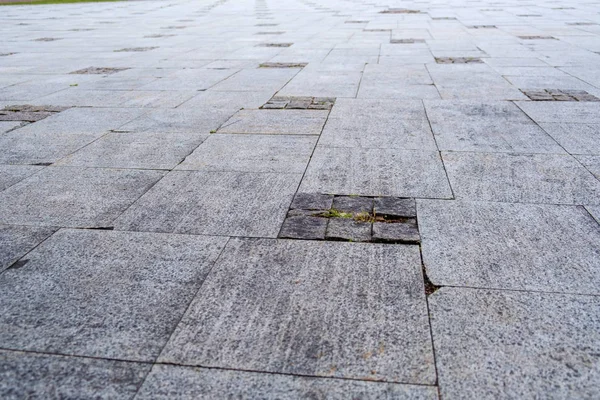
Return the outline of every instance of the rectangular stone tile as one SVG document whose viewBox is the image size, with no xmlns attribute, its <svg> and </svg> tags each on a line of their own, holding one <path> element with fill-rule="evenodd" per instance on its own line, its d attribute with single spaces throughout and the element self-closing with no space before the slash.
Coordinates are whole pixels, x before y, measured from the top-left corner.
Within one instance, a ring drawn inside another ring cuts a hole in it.
<svg viewBox="0 0 600 400">
<path fill-rule="evenodd" d="M 44 167 L 40 166 L 20 165 L 0 165 L 0 192 L 15 184 L 32 175 L 42 170 Z"/>
<path fill-rule="evenodd" d="M 510 102 L 453 101 L 426 101 L 425 106 L 437 144 L 441 150 L 496 152 L 556 153 L 565 153 L 561 146 L 517 107 Z"/>
<path fill-rule="evenodd" d="M 251 172 L 305 173 L 304 172 L 318 138 L 307 136 L 269 135 L 246 135 L 221 134 L 212 135 L 180 164 L 176 169 L 185 170 L 228 171 Z"/>
<path fill-rule="evenodd" d="M 535 121 L 539 123 L 569 123 L 592 124 L 600 124 L 600 103 L 596 102 L 517 102 L 516 104 Z"/>
<path fill-rule="evenodd" d="M 600 226 L 580 207 L 566 206 L 418 200 L 418 219 L 422 242 L 423 259 L 430 280 L 437 285 L 463 286 L 520 290 L 532 290 L 589 294 L 600 294 L 600 278 L 597 272 L 600 267 L 600 260 L 597 255 L 600 250 Z"/>
<path fill-rule="evenodd" d="M 161 232 L 239 236 L 276 237 L 301 178 L 301 174 L 249 173 L 231 172 L 188 171 L 174 171 L 169 174 L 142 197 L 115 222 L 116 229 Z"/>
<path fill-rule="evenodd" d="M 241 110 L 235 114 L 219 128 L 218 133 L 266 134 L 307 135 L 319 135 L 327 118 L 329 111 L 325 110 Z"/>
<path fill-rule="evenodd" d="M 407 66 L 390 69 L 389 66 L 374 64 L 367 64 L 360 84 L 360 88 L 357 97 L 360 98 L 373 98 L 420 99 L 440 99 L 439 94 L 427 70 L 424 65 Z"/>
<path fill-rule="evenodd" d="M 57 167 L 49 167 L 0 193 L 0 222 L 15 224 L 45 226 L 95 227 L 109 227 L 114 219 L 164 176 L 164 171 Z"/>
<path fill-rule="evenodd" d="M 178 109 L 161 109 L 153 110 L 126 124 L 118 128 L 118 131 L 127 132 L 140 132 L 157 134 L 172 133 L 184 133 L 200 135 L 205 135 L 216 128 L 230 116 L 233 112 L 223 113 L 213 113 L 209 110 L 197 109 Z"/>
<path fill-rule="evenodd" d="M 539 125 L 568 152 L 572 154 L 595 154 L 600 155 L 600 123 L 594 124 L 570 123 L 540 123 Z"/>
<path fill-rule="evenodd" d="M 387 149 L 333 148 L 317 147 L 306 172 L 300 188 L 300 192 L 373 196 L 418 197 L 433 198 L 451 198 L 452 195 L 439 154 L 434 152 Z"/>
<path fill-rule="evenodd" d="M 123 92 L 120 97 L 122 101 L 119 105 L 122 107 L 145 108 L 173 108 L 178 106 L 195 96 L 198 92 L 188 90 L 176 91 L 147 91 L 135 90 Z"/>
<path fill-rule="evenodd" d="M 361 72 L 355 71 L 329 71 L 305 69 L 299 73 L 282 89 L 278 93 L 278 95 L 285 96 L 303 96 L 326 97 L 355 97 L 357 93 L 361 77 Z"/>
<path fill-rule="evenodd" d="M 128 362 L 48 355 L 0 350 L 0 396 L 4 399 L 63 398 L 96 398 L 131 399 L 135 394 L 151 367 L 149 364 L 140 364 Z"/>
<path fill-rule="evenodd" d="M 112 132 L 102 137 L 94 142 L 59 161 L 54 165 L 67 166 L 92 167 L 154 169 L 172 169 L 176 166 L 189 154 L 208 137 L 208 135 L 183 133 L 162 133 L 158 134 L 149 132 Z"/>
<path fill-rule="evenodd" d="M 230 242 L 202 289 L 188 310 L 159 359 L 165 362 L 317 376 L 341 377 L 396 382 L 433 384 L 435 376 L 418 247 L 347 243 L 244 239 Z"/>
<path fill-rule="evenodd" d="M 123 232 L 62 229 L 28 254 L 19 268 L 11 268 L 0 275 L 0 336 L 3 348 L 140 361 L 154 361 L 226 243 L 227 238 Z"/>
<path fill-rule="evenodd" d="M 171 399 L 175 397 L 181 399 L 213 398 L 266 399 L 303 398 L 313 398 L 335 400 L 354 398 L 366 399 L 429 400 L 437 399 L 437 388 L 423 385 L 407 385 L 373 382 L 317 378 L 250 372 L 161 365 L 155 365 L 137 394 L 136 399 Z"/>
<path fill-rule="evenodd" d="M 451 185 L 457 199 L 509 202 L 563 204 L 600 204 L 600 182 L 570 155 L 532 154 L 473 153 L 443 152 L 442 155 Z"/>
<path fill-rule="evenodd" d="M 565 74 L 564 76 L 505 76 L 506 81 L 507 80 L 516 87 L 520 89 L 559 89 L 582 90 L 590 90 L 594 87 L 574 77 Z"/>
<path fill-rule="evenodd" d="M 20 258 L 44 240 L 54 232 L 56 228 L 44 227 L 33 227 L 9 225 L 0 225 L 0 273 L 10 266 Z"/>
<path fill-rule="evenodd" d="M 448 288 L 443 288 L 429 297 L 429 302 L 439 378 L 440 394 L 444 399 L 461 398 L 484 399 L 513 398 L 549 398 L 556 399 L 579 398 L 597 398 L 600 394 L 599 353 L 600 333 L 600 302 L 598 297 L 542 293 L 530 293 Z"/>
<path fill-rule="evenodd" d="M 139 90 L 205 90 L 209 88 L 232 75 L 238 71 L 237 69 L 214 69 L 201 68 L 197 69 L 184 69 L 180 70 L 142 86 L 137 88 Z"/>
<path fill-rule="evenodd" d="M 211 90 L 218 91 L 267 91 L 276 92 L 280 89 L 301 70 L 298 68 L 286 68 L 282 69 L 270 68 L 261 68 L 257 69 L 249 69 L 243 70 L 214 86 Z"/>
</svg>

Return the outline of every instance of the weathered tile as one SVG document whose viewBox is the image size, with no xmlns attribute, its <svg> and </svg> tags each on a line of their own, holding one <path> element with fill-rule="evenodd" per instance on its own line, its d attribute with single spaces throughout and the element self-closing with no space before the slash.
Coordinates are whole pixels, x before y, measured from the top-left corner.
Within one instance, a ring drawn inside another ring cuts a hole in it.
<svg viewBox="0 0 600 400">
<path fill-rule="evenodd" d="M 47 227 L 35 227 L 8 225 L 0 225 L 0 273 L 10 266 L 20 258 L 52 234 L 56 229 Z"/>
<path fill-rule="evenodd" d="M 426 101 L 425 105 L 437 144 L 441 150 L 495 152 L 557 153 L 564 153 L 563 149 L 547 133 L 531 120 L 520 109 L 510 102 L 439 101 Z"/>
<path fill-rule="evenodd" d="M 292 202 L 290 209 L 314 210 L 328 210 L 332 207 L 334 196 L 332 195 L 313 193 L 296 193 Z"/>
<path fill-rule="evenodd" d="M 418 247 L 368 244 L 251 239 L 231 241 L 161 355 L 160 361 L 249 370 L 413 383 L 433 384 L 435 377 Z"/>
<path fill-rule="evenodd" d="M 46 398 L 97 398 L 130 399 L 136 392 L 151 368 L 150 364 L 140 364 L 128 362 L 48 355 L 0 350 L 0 395 L 3 399 Z"/>
<path fill-rule="evenodd" d="M 444 198 L 451 198 L 452 194 L 438 152 L 408 151 L 389 149 L 331 148 L 317 147 L 306 172 L 300 188 L 301 192 L 310 192 L 347 195 L 382 196 Z"/>
<path fill-rule="evenodd" d="M 208 135 L 180 133 L 166 133 L 156 134 L 145 132 L 112 132 L 61 160 L 54 165 L 64 166 L 121 168 L 158 169 L 172 169 L 176 166 L 199 145 L 205 140 Z"/>
<path fill-rule="evenodd" d="M 600 182 L 575 159 L 569 155 L 489 153 L 471 153 L 443 152 L 443 159 L 453 191 L 457 199 L 509 202 L 563 204 L 600 204 Z"/>
<path fill-rule="evenodd" d="M 358 90 L 361 77 L 361 72 L 353 71 L 329 71 L 305 68 L 292 79 L 280 90 L 278 94 L 284 96 L 306 96 L 329 97 L 355 97 Z"/>
<path fill-rule="evenodd" d="M 0 134 L 5 133 L 21 126 L 21 121 L 0 121 Z"/>
<path fill-rule="evenodd" d="M 32 175 L 42 170 L 44 167 L 40 166 L 20 165 L 0 165 L 0 192 L 15 184 Z"/>
<path fill-rule="evenodd" d="M 246 135 L 221 134 L 212 135 L 180 164 L 176 169 L 183 170 L 231 171 L 250 172 L 304 173 L 316 142 L 316 138 L 307 136 L 267 135 Z"/>
<path fill-rule="evenodd" d="M 148 170 L 127 170 L 88 168 L 48 167 L 0 193 L 0 222 L 12 224 L 81 227 L 108 227 L 112 225 L 112 221 L 159 180 L 165 172 Z"/>
<path fill-rule="evenodd" d="M 373 210 L 373 199 L 368 197 L 350 196 L 335 196 L 331 209 L 332 208 L 339 211 L 350 213 L 367 213 L 372 214 Z"/>
<path fill-rule="evenodd" d="M 419 385 L 412 385 L 317 378 L 249 372 L 174 366 L 158 365 L 152 369 L 137 395 L 135 399 L 169 399 L 174 397 L 182 399 L 210 398 L 214 397 L 248 399 L 256 398 L 273 400 L 287 398 L 311 398 L 337 400 L 352 398 L 358 398 L 367 400 L 384 399 L 411 400 L 434 400 L 438 399 L 437 388 Z"/>
<path fill-rule="evenodd" d="M 0 337 L 4 348 L 130 360 L 153 361 L 161 350 L 225 244 L 227 238 L 123 232 L 62 229 L 27 255 L 22 266 L 9 269 L 0 275 L 0 327 Z"/>
<path fill-rule="evenodd" d="M 128 132 L 139 132 L 159 134 L 170 133 L 206 134 L 215 129 L 230 116 L 231 113 L 224 114 L 220 113 L 214 113 L 201 109 L 189 110 L 191 109 L 161 109 L 149 111 L 144 115 L 120 127 L 117 131 Z"/>
<path fill-rule="evenodd" d="M 354 242 L 367 242 L 371 240 L 371 234 L 372 228 L 371 223 L 357 221 L 351 218 L 330 218 L 327 227 L 326 238 L 329 240 L 342 240 Z"/>
<path fill-rule="evenodd" d="M 591 124 L 600 124 L 600 103 L 596 102 L 517 102 L 516 104 L 535 121 L 539 123 L 568 123 Z"/>
<path fill-rule="evenodd" d="M 568 123 L 540 123 L 541 127 L 568 152 L 572 154 L 596 154 L 600 155 L 600 123 L 596 124 Z"/>
<path fill-rule="evenodd" d="M 416 207 L 415 200 L 411 198 L 382 197 L 374 199 L 374 205 L 373 209 L 374 213 L 385 218 L 412 218 L 416 217 Z"/>
<path fill-rule="evenodd" d="M 262 68 L 258 69 L 249 69 L 243 70 L 214 86 L 211 90 L 218 91 L 268 91 L 275 92 L 282 88 L 285 84 L 297 74 L 301 70 L 298 68 L 286 68 L 282 69 L 276 68 Z"/>
<path fill-rule="evenodd" d="M 600 260 L 597 255 L 600 250 L 600 226 L 580 207 L 566 206 L 495 203 L 418 200 L 418 216 L 422 242 L 423 258 L 429 278 L 435 285 L 443 285 L 528 290 L 598 294 Z"/>
<path fill-rule="evenodd" d="M 314 135 L 319 135 L 327 118 L 328 111 L 322 110 L 241 110 L 234 115 L 218 129 L 218 133 L 255 134 Z"/>
<path fill-rule="evenodd" d="M 574 157 L 594 175 L 600 180 L 600 155 L 580 155 Z"/>
<path fill-rule="evenodd" d="M 282 238 L 312 240 L 324 240 L 325 238 L 328 221 L 326 218 L 312 216 L 307 213 L 297 213 L 298 214 L 305 214 L 303 215 L 295 215 L 296 213 L 290 212 L 283 223 L 280 231 L 278 237 Z"/>
<path fill-rule="evenodd" d="M 380 222 L 374 222 L 372 229 L 372 237 L 374 242 L 401 243 L 416 243 L 420 242 L 420 237 L 418 228 L 415 221 L 408 220 L 410 221 L 405 221 L 392 223 Z"/>
<path fill-rule="evenodd" d="M 440 393 L 443 398 L 469 398 L 486 399 L 509 398 L 594 398 L 599 395 L 600 379 L 598 368 L 600 305 L 598 297 L 543 293 L 531 293 L 451 288 L 442 288 L 429 297 L 429 302 L 439 378 Z"/>
<path fill-rule="evenodd" d="M 126 230 L 236 236 L 276 237 L 298 185 L 301 174 L 250 173 L 194 171 L 173 171 L 152 188 L 121 216 L 114 224 L 117 229 Z"/>
</svg>

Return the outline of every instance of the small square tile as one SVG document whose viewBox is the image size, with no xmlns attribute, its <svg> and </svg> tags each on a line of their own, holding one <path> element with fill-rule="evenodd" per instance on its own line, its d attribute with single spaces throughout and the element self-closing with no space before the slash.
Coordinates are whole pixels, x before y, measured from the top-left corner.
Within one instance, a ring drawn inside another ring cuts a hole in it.
<svg viewBox="0 0 600 400">
<path fill-rule="evenodd" d="M 195 365 L 281 373 L 377 380 L 392 382 L 434 384 L 435 375 L 418 246 L 255 239 L 232 239 L 160 356 L 159 361 Z"/>
<path fill-rule="evenodd" d="M 381 216 L 385 218 L 412 218 L 416 217 L 416 208 L 415 199 L 410 198 L 382 197 L 374 199 L 374 212 L 377 216 Z"/>
<path fill-rule="evenodd" d="M 373 241 L 377 242 L 400 243 L 420 243 L 420 237 L 416 221 L 403 221 L 401 222 L 388 223 L 382 222 L 373 222 Z"/>
<path fill-rule="evenodd" d="M 44 167 L 40 166 L 22 165 L 0 165 L 0 192 L 19 182 L 28 177 L 42 170 Z"/>
<path fill-rule="evenodd" d="M 371 222 L 363 222 L 357 221 L 351 218 L 330 218 L 327 228 L 326 238 L 329 240 L 341 240 L 355 242 L 367 242 L 371 240 Z"/>
<path fill-rule="evenodd" d="M 300 216 L 294 216 L 292 212 L 292 216 L 288 215 L 283 224 L 278 236 L 280 238 L 312 240 L 324 240 L 328 222 L 327 218 L 317 217 L 308 215 Z"/>
<path fill-rule="evenodd" d="M 332 208 L 339 211 L 350 213 L 367 213 L 371 214 L 373 211 L 373 199 L 368 197 L 352 196 L 335 196 L 333 203 Z"/>
<path fill-rule="evenodd" d="M 334 196 L 325 194 L 313 193 L 297 193 L 294 198 L 290 207 L 291 209 L 312 210 L 328 210 L 332 207 Z"/>
</svg>

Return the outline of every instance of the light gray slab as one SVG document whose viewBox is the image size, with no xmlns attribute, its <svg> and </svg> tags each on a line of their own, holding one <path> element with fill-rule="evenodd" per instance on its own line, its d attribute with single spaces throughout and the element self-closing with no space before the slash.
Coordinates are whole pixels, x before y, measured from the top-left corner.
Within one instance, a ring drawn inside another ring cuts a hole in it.
<svg viewBox="0 0 600 400">
<path fill-rule="evenodd" d="M 0 134 L 3 133 L 7 132 L 11 130 L 20 126 L 22 122 L 18 121 L 0 121 Z"/>
<path fill-rule="evenodd" d="M 52 234 L 56 229 L 47 227 L 33 227 L 9 225 L 0 225 L 0 273 L 10 266 L 16 261 Z"/>
<path fill-rule="evenodd" d="M 457 199 L 522 203 L 577 204 L 600 204 L 600 182 L 573 157 L 569 155 L 535 154 L 473 153 L 443 152 L 442 155 L 452 188 Z"/>
<path fill-rule="evenodd" d="M 299 191 L 310 193 L 314 192 L 331 194 L 438 198 L 451 198 L 452 195 L 440 157 L 437 152 L 432 152 L 389 149 L 334 148 L 317 147 L 309 165 Z"/>
<path fill-rule="evenodd" d="M 225 244 L 227 238 L 141 233 L 62 229 L 22 259 L 27 262 L 19 268 L 11 268 L 0 275 L 0 337 L 4 348 L 142 361 L 153 361 L 164 345 Z"/>
<path fill-rule="evenodd" d="M 353 71 L 336 71 L 314 70 L 305 69 L 297 75 L 282 89 L 278 93 L 278 95 L 285 96 L 304 96 L 327 97 L 355 97 L 357 93 L 361 77 L 361 72 Z M 339 65 L 335 62 L 334 65 Z"/>
<path fill-rule="evenodd" d="M 0 221 L 11 224 L 82 227 L 104 227 L 111 226 L 113 220 L 159 180 L 166 172 L 149 170 L 131 170 L 59 167 L 49 167 L 0 193 Z"/>
<path fill-rule="evenodd" d="M 57 162 L 55 165 L 66 166 L 151 169 L 172 169 L 176 166 L 189 154 L 208 137 L 208 135 L 184 133 L 168 133 L 134 132 L 112 132 L 102 137 L 96 141 Z"/>
<path fill-rule="evenodd" d="M 129 399 L 134 395 L 150 369 L 150 365 L 127 362 L 48 355 L 0 350 L 0 397 L 7 400 L 42 398 L 96 398 Z"/>
<path fill-rule="evenodd" d="M 291 173 L 304 173 L 317 140 L 318 138 L 307 136 L 269 135 L 244 135 L 221 134 L 212 135 L 177 167 L 178 170 L 234 171 L 245 172 L 268 172 Z"/>
<path fill-rule="evenodd" d="M 270 91 L 274 93 L 280 89 L 301 70 L 297 68 L 260 68 L 258 69 L 249 69 L 243 70 L 214 86 L 211 90 L 220 91 Z"/>
<path fill-rule="evenodd" d="M 569 123 L 592 124 L 600 124 L 600 102 L 517 102 L 516 104 L 535 121 L 539 123 Z"/>
<path fill-rule="evenodd" d="M 177 363 L 297 374 L 429 384 L 435 382 L 435 375 L 418 247 L 412 246 L 257 239 L 231 241 L 162 353 L 159 360 Z"/>
<path fill-rule="evenodd" d="M 512 102 L 491 102 L 453 101 L 426 101 L 425 106 L 435 137 L 437 144 L 441 150 L 493 152 L 555 153 L 566 153 L 559 144 L 517 107 Z"/>
<path fill-rule="evenodd" d="M 292 398 L 309 398 L 339 400 L 350 398 L 368 399 L 429 400 L 437 399 L 437 388 L 429 386 L 396 384 L 347 380 L 329 379 L 223 370 L 162 365 L 155 365 L 137 394 L 136 399 L 171 399 L 175 397 L 179 399 L 220 398 L 254 399 L 258 398 L 268 400 Z"/>
<path fill-rule="evenodd" d="M 239 236 L 276 237 L 301 178 L 301 174 L 254 173 L 197 171 L 174 171 L 169 174 L 142 197 L 115 222 L 116 229 L 127 230 Z"/>
<path fill-rule="evenodd" d="M 418 100 L 404 100 L 400 101 L 392 99 L 350 99 L 342 98 L 336 100 L 329 117 L 331 119 L 343 119 L 350 122 L 354 119 L 360 119 L 365 120 L 370 119 L 372 124 L 388 121 L 395 121 L 399 118 L 409 120 L 427 121 L 427 118 L 423 102 Z"/>
<path fill-rule="evenodd" d="M 15 184 L 32 175 L 38 172 L 45 167 L 40 166 L 22 165 L 0 165 L 0 192 Z"/>
<path fill-rule="evenodd" d="M 555 399 L 578 398 L 597 398 L 600 394 L 600 379 L 598 354 L 600 350 L 600 301 L 598 297 L 542 293 L 532 293 L 463 289 L 443 288 L 429 297 L 429 302 L 441 397 L 447 399 L 460 398 L 487 399 L 510 398 L 540 398 Z"/>
<path fill-rule="evenodd" d="M 540 123 L 540 126 L 562 146 L 567 151 L 572 154 L 593 154 L 600 155 L 600 123 L 594 124 L 568 123 Z"/>
<path fill-rule="evenodd" d="M 581 155 L 574 157 L 578 160 L 594 175 L 600 180 L 600 155 Z"/>
<path fill-rule="evenodd" d="M 472 202 L 418 200 L 418 219 L 421 236 L 424 263 L 429 277 L 434 284 L 458 286 L 598 294 L 600 285 L 600 278 L 597 272 L 600 267 L 600 260 L 597 255 L 600 250 L 600 227 L 582 207 Z"/>
<path fill-rule="evenodd" d="M 215 129 L 231 115 L 231 113 L 213 113 L 208 110 L 198 109 L 193 110 L 187 109 L 159 109 L 150 111 L 138 118 L 126 124 L 119 127 L 118 131 L 127 132 L 140 132 L 157 134 L 172 133 L 185 133 L 199 135 L 205 135 Z"/>
<path fill-rule="evenodd" d="M 357 97 L 360 98 L 385 98 L 408 99 L 440 99 L 439 94 L 427 70 L 424 65 L 407 66 L 394 68 L 385 65 L 371 64 L 367 64 L 360 84 L 360 88 Z"/>
<path fill-rule="evenodd" d="M 147 108 L 171 108 L 179 106 L 199 93 L 187 90 L 177 91 L 142 91 L 137 90 L 133 91 L 127 91 L 122 93 L 120 107 Z"/>
<path fill-rule="evenodd" d="M 218 133 L 266 134 L 307 135 L 319 135 L 327 118 L 329 112 L 325 110 L 242 110 L 236 113 L 218 129 Z"/>
</svg>

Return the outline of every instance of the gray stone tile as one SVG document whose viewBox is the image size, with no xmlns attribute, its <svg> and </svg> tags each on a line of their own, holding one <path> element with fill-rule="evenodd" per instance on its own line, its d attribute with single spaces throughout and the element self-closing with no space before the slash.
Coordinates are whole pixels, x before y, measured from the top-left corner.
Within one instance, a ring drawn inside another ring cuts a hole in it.
<svg viewBox="0 0 600 400">
<path fill-rule="evenodd" d="M 44 227 L 33 227 L 9 225 L 0 225 L 0 273 L 10 266 L 16 261 L 52 234 L 55 230 L 54 228 Z"/>
<path fill-rule="evenodd" d="M 44 167 L 40 166 L 20 165 L 0 165 L 0 192 L 15 184 L 32 175 L 42 170 Z"/>
<path fill-rule="evenodd" d="M 4 348 L 142 361 L 153 361 L 161 350 L 225 244 L 227 238 L 123 232 L 62 229 L 26 256 L 26 264 L 17 269 L 11 268 L 0 275 L 0 337 Z"/>
<path fill-rule="evenodd" d="M 218 133 L 255 134 L 314 135 L 319 135 L 327 118 L 329 111 L 323 110 L 241 110 L 234 115 L 218 129 Z"/>
<path fill-rule="evenodd" d="M 330 218 L 327 226 L 326 237 L 329 240 L 338 240 L 354 242 L 367 242 L 371 240 L 371 232 L 372 230 L 371 223 L 356 221 L 351 218 Z"/>
<path fill-rule="evenodd" d="M 517 102 L 516 104 L 535 121 L 539 123 L 568 123 L 591 124 L 600 124 L 600 103 L 588 102 Z"/>
<path fill-rule="evenodd" d="M 253 239 L 231 241 L 171 338 L 160 357 L 161 361 L 198 365 L 284 373 L 430 384 L 435 381 L 435 376 L 418 247 L 366 244 Z"/>
<path fill-rule="evenodd" d="M 154 171 L 58 167 L 49 167 L 0 193 L 0 221 L 4 223 L 28 225 L 86 227 L 110 227 L 113 220 L 159 180 L 166 172 Z"/>
<path fill-rule="evenodd" d="M 374 98 L 379 99 L 383 98 L 404 99 L 439 99 L 440 97 L 437 89 L 434 85 L 428 72 L 424 65 L 407 66 L 394 68 L 390 68 L 386 65 L 371 64 L 367 64 L 364 71 L 357 98 Z"/>
<path fill-rule="evenodd" d="M 281 69 L 273 68 L 261 68 L 257 69 L 249 69 L 243 70 L 214 86 L 211 90 L 218 91 L 267 91 L 276 92 L 280 89 L 301 70 L 297 68 L 285 68 Z"/>
<path fill-rule="evenodd" d="M 572 154 L 593 154 L 600 155 L 600 123 L 596 124 L 566 123 L 540 123 L 540 126 L 562 146 L 568 152 Z"/>
<path fill-rule="evenodd" d="M 115 228 L 123 230 L 128 230 L 238 236 L 276 237 L 300 180 L 302 174 L 247 173 L 233 172 L 175 171 L 170 173 L 142 197 L 115 222 Z"/>
<path fill-rule="evenodd" d="M 398 243 L 402 242 L 405 243 L 416 243 L 420 242 L 420 237 L 418 227 L 414 221 L 404 221 L 395 223 L 373 222 L 372 233 L 373 241 L 377 242 Z"/>
<path fill-rule="evenodd" d="M 600 263 L 597 255 L 600 250 L 600 226 L 581 207 L 565 206 L 418 200 L 418 218 L 422 241 L 423 260 L 429 277 L 434 284 L 443 285 L 595 294 L 599 293 L 600 278 L 597 273 Z"/>
<path fill-rule="evenodd" d="M 3 133 L 7 132 L 11 130 L 20 126 L 22 122 L 18 121 L 0 121 L 0 134 Z"/>
<path fill-rule="evenodd" d="M 355 97 L 358 90 L 361 77 L 361 72 L 355 71 L 330 71 L 310 69 L 305 69 L 299 73 L 282 89 L 277 93 L 282 96 L 303 96 L 326 97 Z"/>
<path fill-rule="evenodd" d="M 172 169 L 176 166 L 189 154 L 209 136 L 207 135 L 183 133 L 162 133 L 158 134 L 149 132 L 112 132 L 102 137 L 96 141 L 57 162 L 55 165 L 64 166 L 122 168 L 157 169 Z"/>
<path fill-rule="evenodd" d="M 324 218 L 311 216 L 309 213 L 302 211 L 294 211 L 289 213 L 284 222 L 278 236 L 280 238 L 312 240 L 323 240 L 325 239 L 328 222 L 328 219 Z M 294 215 L 296 214 L 305 214 L 303 215 Z"/>
<path fill-rule="evenodd" d="M 154 91 L 169 90 L 205 90 L 239 71 L 235 69 L 205 69 L 187 69 L 177 70 L 171 74 L 139 87 L 136 89 L 143 90 L 150 90 Z"/>
<path fill-rule="evenodd" d="M 600 304 L 598 297 L 540 293 L 528 293 L 465 289 L 443 288 L 429 297 L 429 301 L 441 397 L 449 399 L 454 398 L 493 399 L 504 398 L 540 398 L 556 399 L 575 398 L 597 398 L 600 394 L 600 375 L 598 371 Z"/>
<path fill-rule="evenodd" d="M 147 364 L 139 364 L 128 362 L 48 355 L 0 350 L 0 397 L 7 400 L 15 399 L 52 398 L 96 398 L 129 399 L 135 394 L 151 367 Z"/>
<path fill-rule="evenodd" d="M 434 400 L 438 398 L 436 388 L 418 385 L 411 385 L 317 378 L 212 369 L 158 365 L 153 368 L 137 395 L 135 399 L 171 399 L 175 397 L 181 399 L 214 398 L 264 399 L 269 400 L 292 398 L 303 399 L 308 398 L 338 400 L 350 398 L 358 398 L 367 400 L 384 399 L 411 400 Z"/>
<path fill-rule="evenodd" d="M 426 101 L 425 106 L 437 144 L 441 150 L 497 152 L 554 153 L 564 153 L 563 149 L 542 129 L 527 117 L 520 109 L 510 102 L 441 101 Z"/>
<path fill-rule="evenodd" d="M 200 109 L 192 110 L 191 109 L 161 109 L 153 110 L 142 116 L 120 127 L 117 131 L 128 132 L 140 132 L 157 134 L 170 133 L 184 133 L 200 135 L 205 135 L 215 129 L 229 117 L 231 113 L 226 114 L 222 113 L 213 113 Z"/>
<path fill-rule="evenodd" d="M 375 196 L 418 197 L 433 198 L 451 198 L 452 194 L 444 170 L 441 160 L 437 152 L 414 151 L 389 149 L 331 148 L 317 147 L 309 165 L 299 191 L 332 194 Z"/>
<path fill-rule="evenodd" d="M 569 155 L 533 154 L 474 153 L 442 152 L 443 159 L 453 191 L 457 199 L 522 203 L 576 204 L 600 204 L 600 181 L 578 163 L 576 159 Z"/>
<path fill-rule="evenodd" d="M 580 155 L 575 157 L 578 161 L 584 165 L 589 171 L 599 179 L 600 179 L 600 155 Z"/>
<path fill-rule="evenodd" d="M 600 206 L 585 206 L 586 210 L 600 223 Z"/>
<path fill-rule="evenodd" d="M 271 135 L 246 135 L 221 134 L 212 135 L 177 167 L 178 170 L 234 171 L 245 172 L 268 172 L 291 173 L 303 173 L 305 170 L 317 140 L 315 137 L 303 136 Z"/>
</svg>

